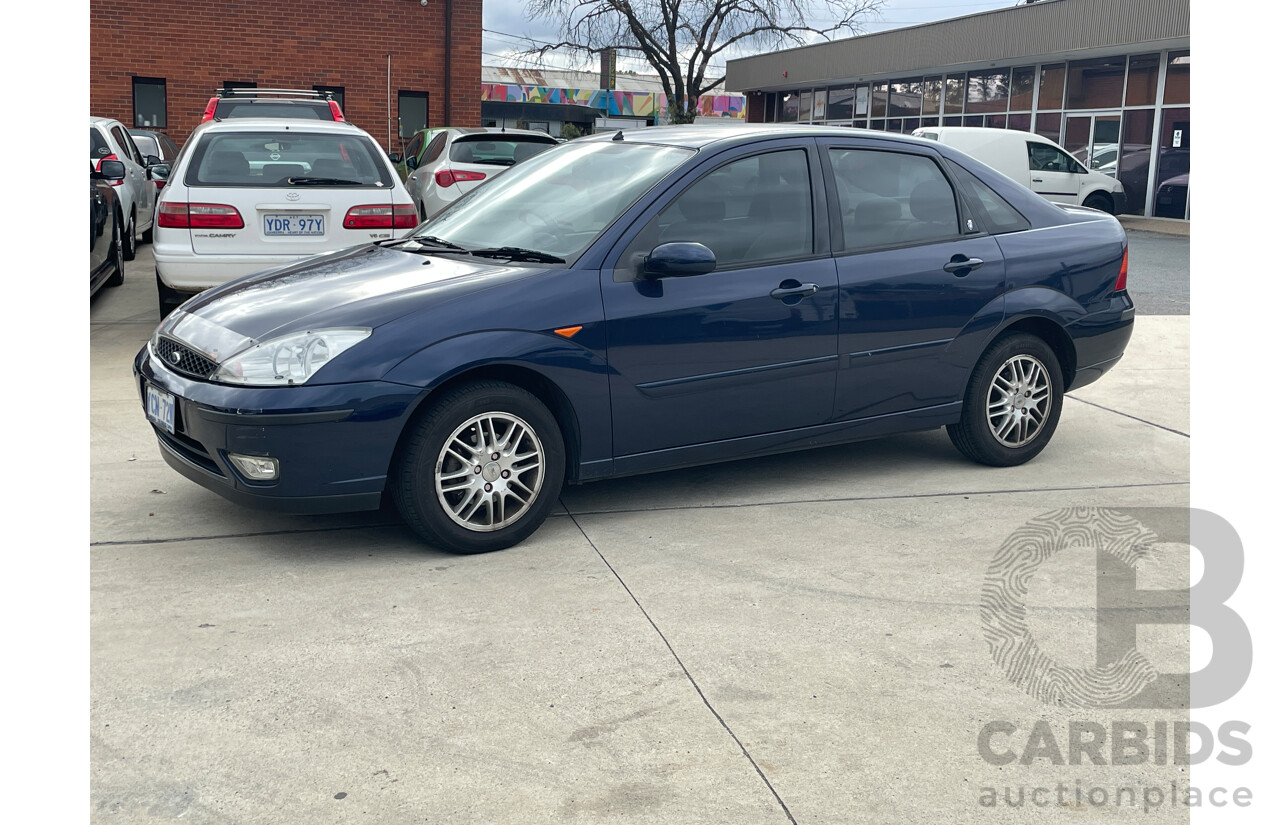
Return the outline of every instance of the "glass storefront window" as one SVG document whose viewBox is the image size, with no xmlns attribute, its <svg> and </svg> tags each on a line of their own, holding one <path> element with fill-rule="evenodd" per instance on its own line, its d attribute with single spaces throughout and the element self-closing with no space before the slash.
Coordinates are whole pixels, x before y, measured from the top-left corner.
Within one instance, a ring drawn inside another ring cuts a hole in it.
<svg viewBox="0 0 1280 825">
<path fill-rule="evenodd" d="M 923 83 L 922 113 L 926 115 L 938 115 L 941 110 L 943 79 L 939 77 L 924 78 Z"/>
<path fill-rule="evenodd" d="M 1058 112 L 1046 113 L 1041 112 L 1036 115 L 1034 132 L 1055 142 L 1061 141 L 1061 113 Z"/>
<path fill-rule="evenodd" d="M 967 127 L 982 127 L 984 119 L 982 115 L 966 115 L 963 119 L 963 125 Z"/>
<path fill-rule="evenodd" d="M 814 120 L 824 120 L 827 116 L 826 107 L 827 109 L 827 91 L 824 89 L 814 91 L 813 106 L 813 112 L 812 116 Z"/>
<path fill-rule="evenodd" d="M 1169 52 L 1163 103 L 1168 104 L 1190 104 L 1190 62 L 1189 51 Z"/>
<path fill-rule="evenodd" d="M 1154 217 L 1187 218 L 1188 208 L 1190 155 L 1190 108 L 1164 109 L 1160 131 L 1160 146 L 1155 195 L 1153 199 L 1152 213 Z"/>
<path fill-rule="evenodd" d="M 920 128 L 929 127 L 937 127 L 939 124 L 939 117 L 925 117 L 920 119 Z"/>
<path fill-rule="evenodd" d="M 884 83 L 872 84 L 871 118 L 882 118 L 886 116 L 887 103 L 888 97 L 888 84 Z"/>
<path fill-rule="evenodd" d="M 1125 189 L 1127 203 L 1126 214 L 1144 214 L 1147 193 L 1154 119 L 1154 111 L 1138 109 L 1124 112 L 1121 134 L 1121 149 L 1117 165 L 1117 178 Z"/>
<path fill-rule="evenodd" d="M 800 95 L 798 91 L 794 91 L 781 94 L 778 120 L 781 122 L 797 122 L 800 108 Z"/>
<path fill-rule="evenodd" d="M 779 96 L 775 93 L 770 92 L 765 94 L 764 118 L 764 122 L 776 122 L 777 116 L 778 98 Z"/>
<path fill-rule="evenodd" d="M 1004 112 L 1008 109 L 1010 74 L 1008 69 L 975 73 L 968 74 L 966 113 L 981 113 Z"/>
<path fill-rule="evenodd" d="M 900 116 L 919 115 L 921 111 L 923 91 L 923 84 L 919 78 L 905 81 L 900 81 L 890 84 L 890 93 L 888 105 L 888 114 Z"/>
<path fill-rule="evenodd" d="M 1031 115 L 1029 114 L 1010 114 L 1007 119 L 1006 128 L 1024 131 L 1031 131 Z"/>
<path fill-rule="evenodd" d="M 887 121 L 886 131 L 899 133 L 902 132 L 902 118 L 895 118 Z"/>
<path fill-rule="evenodd" d="M 800 93 L 800 100 L 798 114 L 798 120 L 802 122 L 806 122 L 812 119 L 813 95 L 813 91 L 804 91 Z"/>
<path fill-rule="evenodd" d="M 1007 115 L 985 115 L 985 121 L 984 125 L 989 128 L 1005 128 Z"/>
<path fill-rule="evenodd" d="M 1060 108 L 1062 104 L 1063 91 L 1065 76 L 1065 63 L 1041 66 L 1041 75 L 1038 108 L 1051 110 Z"/>
<path fill-rule="evenodd" d="M 1030 111 L 1032 107 L 1035 79 L 1035 67 L 1021 67 L 1013 69 L 1010 85 L 1009 104 L 1010 111 Z"/>
<path fill-rule="evenodd" d="M 963 126 L 963 118 L 959 116 L 948 116 L 943 119 L 943 125 L 948 126 Z"/>
<path fill-rule="evenodd" d="M 833 120 L 844 120 L 851 119 L 854 114 L 854 105 L 855 90 L 852 86 L 848 88 L 832 89 L 828 91 L 827 112 L 827 118 Z"/>
<path fill-rule="evenodd" d="M 1158 78 L 1160 58 L 1159 54 L 1130 56 L 1125 106 L 1135 106 L 1154 105 Z"/>
<path fill-rule="evenodd" d="M 965 89 L 965 78 L 962 74 L 958 76 L 948 76 L 945 81 L 946 85 L 944 108 L 945 114 L 960 113 L 964 111 Z"/>
<path fill-rule="evenodd" d="M 1119 108 L 1122 103 L 1126 60 L 1122 56 L 1082 61 L 1073 61 L 1068 64 L 1067 100 L 1065 109 L 1096 109 Z"/>
<path fill-rule="evenodd" d="M 864 120 L 868 117 L 870 104 L 870 90 L 868 85 L 859 85 L 856 90 L 855 107 L 854 116 Z"/>
</svg>

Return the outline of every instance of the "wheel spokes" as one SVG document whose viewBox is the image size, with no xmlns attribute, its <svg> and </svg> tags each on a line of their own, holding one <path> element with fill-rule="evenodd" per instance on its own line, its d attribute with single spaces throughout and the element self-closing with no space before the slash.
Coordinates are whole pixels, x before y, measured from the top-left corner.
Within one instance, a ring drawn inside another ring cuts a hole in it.
<svg viewBox="0 0 1280 825">
<path fill-rule="evenodd" d="M 446 441 L 437 460 L 435 476 L 436 493 L 447 515 L 456 523 L 469 530 L 484 532 L 501 529 L 521 518 L 532 506 L 542 488 L 544 455 L 542 445 L 535 432 L 525 421 L 510 413 L 491 412 L 475 416 L 457 428 Z"/>
</svg>

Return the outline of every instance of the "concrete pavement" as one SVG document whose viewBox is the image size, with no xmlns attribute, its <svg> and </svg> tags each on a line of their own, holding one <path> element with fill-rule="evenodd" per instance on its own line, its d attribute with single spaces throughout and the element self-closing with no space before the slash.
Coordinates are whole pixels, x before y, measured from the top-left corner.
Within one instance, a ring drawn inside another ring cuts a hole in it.
<svg viewBox="0 0 1280 825">
<path fill-rule="evenodd" d="M 980 790 L 1013 784 L 1156 785 L 1186 780 L 1185 767 L 989 765 L 974 744 L 984 722 L 1008 719 L 1025 728 L 1044 718 L 1064 734 L 1071 719 L 1109 723 L 1120 715 L 1043 705 L 1006 681 L 987 651 L 977 610 L 988 565 L 1004 538 L 1030 517 L 1064 506 L 1186 506 L 1189 502 L 1189 316 L 1141 316 L 1126 359 L 1100 382 L 1068 397 L 1053 445 L 1028 466 L 999 470 L 972 465 L 955 453 L 943 431 L 569 488 L 559 513 L 522 546 L 480 557 L 449 556 L 421 544 L 389 513 L 294 518 L 241 509 L 179 477 L 162 462 L 132 386 L 128 365 L 157 322 L 149 247 L 143 247 L 122 288 L 102 292 L 91 309 L 91 802 L 94 822 L 180 821 L 200 823 L 692 823 L 1013 822 L 1027 812 L 979 804 Z M 1031 620 L 1043 647 L 1062 659 L 1088 659 L 1093 650 L 1093 621 L 1077 599 L 1090 574 L 1065 558 L 1036 587 Z M 1174 665 L 1186 656 L 1186 635 L 1165 634 L 1143 651 Z M 1143 580 L 1178 584 L 1188 566 L 1168 554 Z M 1036 815 L 1076 822 L 1088 803 L 1043 808 Z M 1153 814 L 1159 822 L 1186 821 L 1185 808 Z M 1184 719 L 1185 713 L 1144 711 L 1146 721 Z"/>
</svg>

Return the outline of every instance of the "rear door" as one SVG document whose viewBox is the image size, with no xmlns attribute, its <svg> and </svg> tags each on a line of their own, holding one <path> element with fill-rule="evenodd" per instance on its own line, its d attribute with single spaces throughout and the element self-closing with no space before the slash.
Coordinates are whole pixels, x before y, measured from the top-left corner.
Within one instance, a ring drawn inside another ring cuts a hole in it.
<svg viewBox="0 0 1280 825">
<path fill-rule="evenodd" d="M 497 133 L 461 134 L 450 145 L 445 168 L 454 171 L 459 194 L 464 194 L 483 182 L 522 160 L 558 144 L 549 136 Z"/>
<path fill-rule="evenodd" d="M 1030 177 L 1030 188 L 1052 202 L 1075 205 L 1079 204 L 1082 179 L 1087 172 L 1081 164 L 1064 151 L 1051 144 L 1030 140 L 1026 142 Z"/>
<path fill-rule="evenodd" d="M 110 127 L 109 132 L 116 149 L 117 156 L 125 163 L 126 169 L 125 185 L 129 188 L 137 214 L 136 219 L 138 228 L 151 223 L 155 204 L 155 187 L 146 177 L 145 164 L 141 155 L 131 137 L 121 125 Z"/>
<path fill-rule="evenodd" d="M 193 213 L 192 246 L 196 254 L 262 254 L 303 256 L 392 236 L 392 228 L 374 225 L 378 216 L 390 213 L 394 202 L 408 207 L 408 225 L 394 230 L 398 234 L 416 224 L 406 197 L 397 193 L 391 171 L 378 147 L 363 134 L 310 132 L 295 130 L 207 133 L 195 149 L 184 178 L 190 204 L 207 204 L 212 213 L 230 215 L 227 209 L 234 209 L 244 226 L 228 225 L 195 226 Z"/>
</svg>

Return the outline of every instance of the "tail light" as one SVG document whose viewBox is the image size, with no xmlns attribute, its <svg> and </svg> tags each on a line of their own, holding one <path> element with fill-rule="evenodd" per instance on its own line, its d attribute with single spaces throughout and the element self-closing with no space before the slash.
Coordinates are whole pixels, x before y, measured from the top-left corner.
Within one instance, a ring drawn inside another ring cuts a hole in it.
<svg viewBox="0 0 1280 825">
<path fill-rule="evenodd" d="M 349 229 L 393 229 L 412 228 L 418 225 L 416 210 L 412 204 L 371 204 L 351 207 L 343 220 L 343 227 Z"/>
<path fill-rule="evenodd" d="M 101 168 L 102 162 L 108 160 L 119 160 L 117 155 L 113 153 L 100 158 L 96 170 L 100 172 Z M 108 181 L 111 186 L 120 186 L 124 183 L 123 179 L 114 180 Z"/>
<path fill-rule="evenodd" d="M 445 169 L 435 173 L 434 179 L 437 185 L 443 188 L 447 188 L 457 182 L 474 181 L 484 180 L 486 176 L 485 173 L 468 171 Z"/>
<path fill-rule="evenodd" d="M 1128 248 L 1126 243 L 1119 272 L 1115 287 L 1115 291 L 1125 290 L 1127 286 L 1128 254 Z"/>
<path fill-rule="evenodd" d="M 333 100 L 329 100 L 328 103 L 335 122 L 344 122 L 345 119 L 337 102 Z"/>
<path fill-rule="evenodd" d="M 171 202 L 159 204 L 159 226 L 167 228 L 184 228 L 239 229 L 244 227 L 243 218 L 234 206 L 218 204 L 200 203 L 182 203 Z"/>
<path fill-rule="evenodd" d="M 210 120 L 215 117 L 218 100 L 217 96 L 209 99 L 209 101 L 201 119 L 202 123 Z"/>
</svg>

